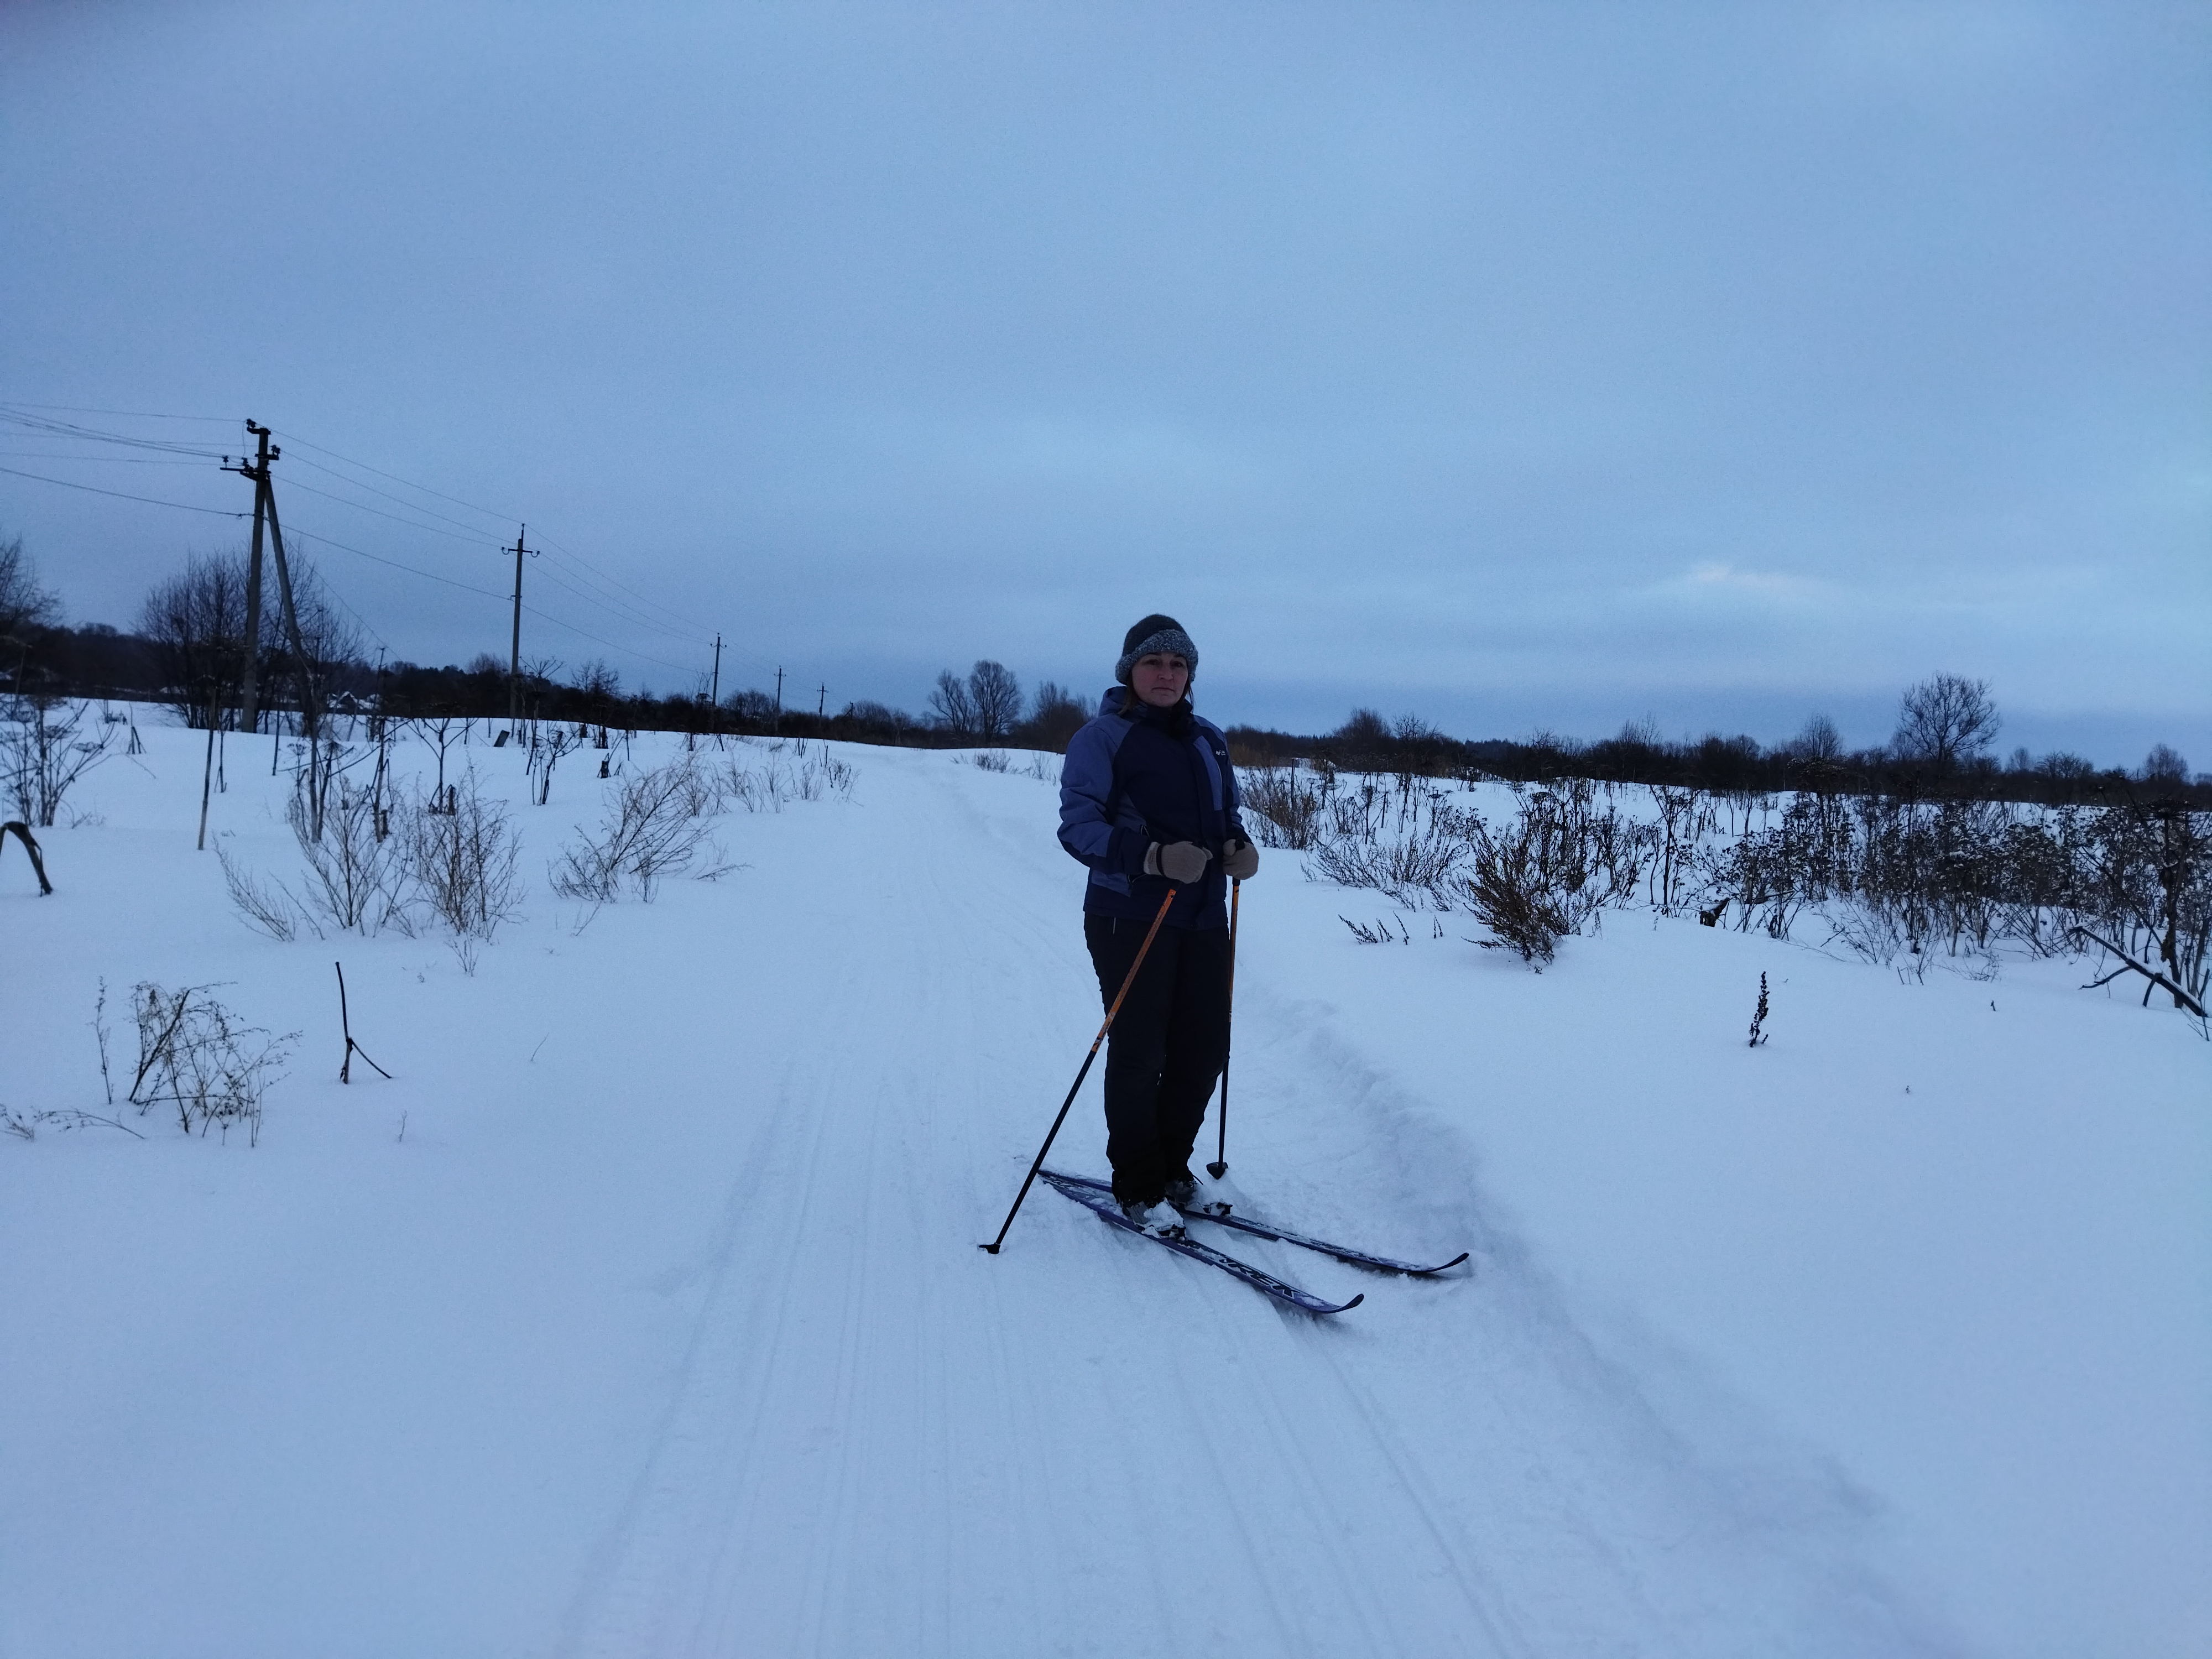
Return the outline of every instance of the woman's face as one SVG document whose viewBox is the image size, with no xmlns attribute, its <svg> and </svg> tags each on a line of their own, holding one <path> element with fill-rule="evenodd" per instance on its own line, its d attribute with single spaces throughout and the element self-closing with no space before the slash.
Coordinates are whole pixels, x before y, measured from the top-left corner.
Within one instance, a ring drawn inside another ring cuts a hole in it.
<svg viewBox="0 0 2212 1659">
<path fill-rule="evenodd" d="M 1150 653 L 1138 659 L 1132 669 L 1132 687 L 1139 701 L 1156 708 L 1171 708 L 1182 698 L 1189 681 L 1189 665 L 1180 653 Z"/>
</svg>

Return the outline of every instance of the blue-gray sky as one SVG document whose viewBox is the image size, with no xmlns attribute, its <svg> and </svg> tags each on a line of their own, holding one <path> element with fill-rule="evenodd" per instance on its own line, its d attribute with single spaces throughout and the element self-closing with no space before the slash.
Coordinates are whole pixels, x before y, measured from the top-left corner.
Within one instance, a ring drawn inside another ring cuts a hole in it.
<svg viewBox="0 0 2212 1659">
<path fill-rule="evenodd" d="M 1778 740 L 1823 710 L 1857 744 L 1886 738 L 1899 688 L 1937 670 L 1988 678 L 2016 743 L 2133 763 L 2158 739 L 2212 767 L 2212 13 L 2201 4 L 1055 5 L 0 5 L 0 401 L 268 422 L 290 438 L 277 486 L 289 526 L 490 591 L 472 594 L 312 543 L 325 575 L 398 656 L 440 662 L 507 648 L 506 569 L 491 547 L 522 518 L 556 546 L 525 581 L 554 621 L 526 618 L 525 652 L 611 659 L 629 682 L 686 689 L 724 634 L 723 687 L 771 683 L 920 706 L 935 670 L 984 657 L 1095 690 L 1138 615 L 1172 611 L 1199 641 L 1200 705 L 1218 718 L 1317 730 L 1364 703 L 1472 736 L 1611 732 L 1628 718 Z M 186 550 L 236 544 L 238 524 L 0 475 L 0 532 L 19 532 L 76 619 L 121 622 Z M 0 465 L 203 506 L 246 506 L 239 478 L 0 427 Z M 435 523 L 303 465 L 344 456 L 492 511 L 410 496 L 469 526 L 446 538 L 307 493 L 310 487 Z M 82 415 L 103 429 L 241 443 L 239 428 Z M 630 615 L 592 600 L 585 563 L 631 590 Z"/>
</svg>

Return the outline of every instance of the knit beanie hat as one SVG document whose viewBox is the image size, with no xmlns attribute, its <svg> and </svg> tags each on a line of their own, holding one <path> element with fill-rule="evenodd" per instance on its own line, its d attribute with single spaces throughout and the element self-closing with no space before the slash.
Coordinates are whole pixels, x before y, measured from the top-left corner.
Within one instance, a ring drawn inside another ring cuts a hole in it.
<svg viewBox="0 0 2212 1659">
<path fill-rule="evenodd" d="M 1196 647 L 1180 623 L 1170 616 L 1155 613 L 1144 618 L 1127 631 L 1122 653 L 1115 665 L 1115 679 L 1125 686 L 1131 684 L 1132 670 L 1139 657 L 1156 653 L 1175 653 L 1185 658 L 1194 679 L 1200 661 Z"/>
</svg>

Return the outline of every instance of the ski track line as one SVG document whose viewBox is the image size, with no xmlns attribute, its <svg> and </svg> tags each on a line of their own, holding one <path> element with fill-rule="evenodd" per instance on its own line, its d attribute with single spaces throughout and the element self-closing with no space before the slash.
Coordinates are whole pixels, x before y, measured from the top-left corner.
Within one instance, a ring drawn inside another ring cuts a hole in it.
<svg viewBox="0 0 2212 1659">
<path fill-rule="evenodd" d="M 570 1644 L 576 1652 L 760 1651 L 766 1611 L 748 1603 L 757 1589 L 744 1542 L 772 1531 L 817 1540 L 799 1563 L 797 1621 L 774 1645 L 776 1651 L 839 1651 L 835 1616 L 855 1613 L 854 1574 L 867 1571 L 852 1546 L 866 1499 L 857 1458 L 884 1403 L 868 1391 L 870 1332 L 884 1328 L 871 1288 L 902 1255 L 884 1236 L 884 1217 L 906 1215 L 932 1243 L 947 1229 L 896 1200 L 929 1196 L 933 1184 L 911 1166 L 886 1169 L 881 1150 L 888 1096 L 904 1096 L 897 1073 L 928 1060 L 930 1023 L 941 1020 L 942 929 L 888 928 L 869 936 L 864 915 L 819 919 L 868 942 L 875 968 L 820 988 L 851 1027 L 890 1026 L 893 1077 L 872 1079 L 835 1043 L 807 1044 L 787 1064 L 762 1170 L 735 1182 L 727 1209 L 754 1211 L 746 1242 L 783 1248 L 772 1284 L 732 1277 L 726 1253 L 715 1291 L 700 1310 L 693 1353 L 644 1484 L 653 1516 L 624 1528 L 623 1587 L 598 1599 L 606 1640 Z M 754 1464 L 781 1438 L 770 1408 L 799 1389 L 793 1378 L 815 1365 L 805 1328 L 829 1314 L 839 1322 L 825 1389 L 838 1432 L 829 1480 L 771 1496 Z M 932 1317 L 927 1274 L 890 1299 L 913 1319 L 906 1346 L 943 1375 L 946 1334 Z M 938 1627 L 951 1652 L 955 1606 L 964 1598 L 947 1562 L 937 1577 L 944 1605 Z M 942 914 L 972 902 L 973 888 L 954 891 L 933 866 L 927 881 Z M 951 1471 L 957 1427 L 949 1412 L 939 1412 L 939 1470 Z M 731 1434 L 720 1377 L 735 1377 L 744 1429 Z M 772 1504 L 803 1509 L 812 1497 L 812 1512 L 773 1526 Z M 954 1486 L 939 1480 L 948 1524 L 957 1509 Z M 811 1121 L 803 1152 L 792 1146 L 797 1114 Z M 1042 1608 L 1033 1607 L 1030 1629 L 1048 1628 Z M 884 962 L 884 939 L 897 939 L 896 962 Z M 944 1559 L 951 1523 L 931 1547 Z M 957 1024 L 973 999 L 954 998 Z M 960 1030 L 961 1047 L 973 1051 L 973 1030 Z M 713 1488 L 726 1491 L 718 1516 Z"/>
<path fill-rule="evenodd" d="M 1053 845 L 1015 839 L 984 793 L 941 760 L 911 768 L 906 856 L 878 858 L 859 881 L 833 846 L 757 902 L 766 921 L 834 932 L 849 943 L 751 1019 L 786 1049 L 745 1168 L 732 1172 L 706 1285 L 659 1432 L 571 1617 L 568 1655 L 1116 1654 L 1502 1656 L 1680 1652 L 1704 1598 L 1771 1588 L 1772 1563 L 1698 1558 L 1690 1585 L 1653 1602 L 1647 1576 L 1668 1566 L 1635 1540 L 1651 1521 L 1712 1520 L 1698 1483 L 1671 1478 L 1540 1281 L 1491 1261 L 1486 1284 L 1376 1282 L 1357 1314 L 1317 1324 L 1034 1188 L 1000 1258 L 981 1255 L 1058 1098 L 1059 1030 L 1097 1002 L 1073 915 L 1074 870 Z M 1286 1145 L 1323 1158 L 1363 1146 L 1409 1109 L 1352 1048 L 1331 1036 L 1370 1083 L 1347 1107 L 1337 1067 L 1291 1065 L 1268 1110 Z M 1238 1024 L 1263 1046 L 1311 1043 L 1316 1010 L 1253 996 Z M 1354 1272 L 1249 1238 L 1252 1260 L 1324 1285 Z M 1389 1172 L 1362 1153 L 1344 1168 L 1358 1187 Z M 1472 1394 L 1454 1413 L 1435 1401 L 1436 1389 Z M 1096 1115 L 1096 1076 L 1075 1111 Z"/>
</svg>

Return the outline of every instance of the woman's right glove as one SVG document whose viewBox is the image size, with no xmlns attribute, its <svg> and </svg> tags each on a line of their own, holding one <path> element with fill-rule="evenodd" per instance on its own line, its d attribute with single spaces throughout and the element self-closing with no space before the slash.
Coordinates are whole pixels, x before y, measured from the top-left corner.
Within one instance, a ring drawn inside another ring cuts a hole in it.
<svg viewBox="0 0 2212 1659">
<path fill-rule="evenodd" d="M 1257 847 L 1250 842 L 1232 840 L 1227 844 L 1223 860 L 1224 872 L 1233 880 L 1250 879 L 1255 873 L 1260 864 Z"/>
<path fill-rule="evenodd" d="M 1202 846 L 1188 841 L 1164 844 L 1152 843 L 1147 853 L 1145 863 L 1145 873 L 1164 877 L 1180 886 L 1200 881 L 1212 854 Z"/>
</svg>

